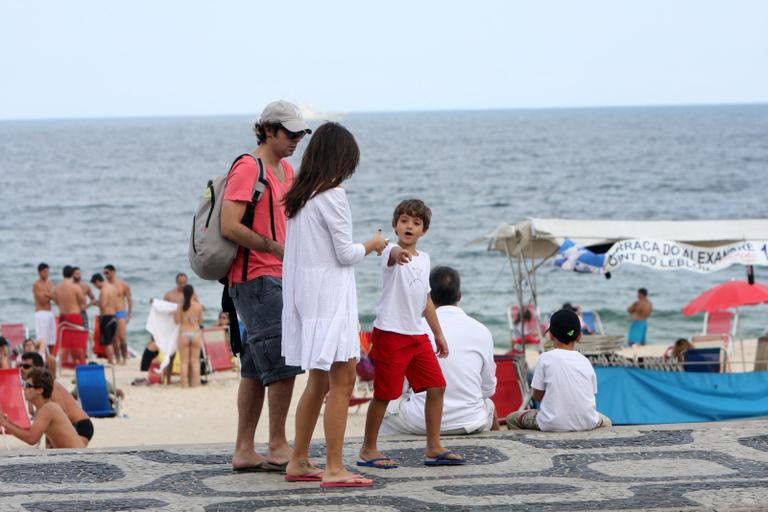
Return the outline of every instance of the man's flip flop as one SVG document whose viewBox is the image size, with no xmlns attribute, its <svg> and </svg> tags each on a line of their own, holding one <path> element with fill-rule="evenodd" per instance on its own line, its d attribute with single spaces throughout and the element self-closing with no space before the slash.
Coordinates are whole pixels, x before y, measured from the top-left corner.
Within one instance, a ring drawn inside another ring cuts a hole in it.
<svg viewBox="0 0 768 512">
<path fill-rule="evenodd" d="M 383 469 L 392 469 L 399 468 L 399 464 L 394 463 L 384 464 L 376 463 L 378 462 L 392 460 L 388 457 L 384 456 L 382 457 L 374 458 L 367 460 L 358 460 L 356 464 L 361 467 L 367 467 Z"/>
<path fill-rule="evenodd" d="M 285 481 L 292 482 L 318 482 L 322 480 L 323 470 L 319 468 L 315 468 L 309 472 L 302 475 L 285 475 Z"/>
<path fill-rule="evenodd" d="M 341 480 L 330 482 L 322 482 L 320 485 L 321 488 L 331 488 L 354 487 L 369 487 L 373 486 L 373 481 L 360 475 L 351 475 L 341 479 Z"/>
<path fill-rule="evenodd" d="M 460 465 L 465 464 L 465 460 L 463 457 L 460 459 L 455 459 L 449 458 L 449 455 L 459 455 L 454 452 L 450 450 L 446 450 L 435 457 L 425 457 L 424 464 L 428 466 L 445 466 Z"/>
<path fill-rule="evenodd" d="M 284 472 L 287 465 L 287 463 L 284 465 L 273 463 L 267 461 L 263 461 L 255 465 L 236 468 L 232 468 L 233 472 L 238 473 L 268 472 Z"/>
</svg>

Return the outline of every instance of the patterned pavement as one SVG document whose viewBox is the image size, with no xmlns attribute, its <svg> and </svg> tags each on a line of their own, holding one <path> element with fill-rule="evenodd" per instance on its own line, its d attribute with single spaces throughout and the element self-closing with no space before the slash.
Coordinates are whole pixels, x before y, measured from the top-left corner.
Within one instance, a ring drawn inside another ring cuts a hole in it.
<svg viewBox="0 0 768 512">
<path fill-rule="evenodd" d="M 377 480 L 374 488 L 321 490 L 317 483 L 287 483 L 278 474 L 233 474 L 228 463 L 232 445 L 210 445 L 76 451 L 0 451 L 0 507 L 1 511 L 182 510 L 220 511 L 261 510 L 318 511 L 448 511 L 710 510 L 768 510 L 768 419 L 720 423 L 661 426 L 617 427 L 585 433 L 551 434 L 517 430 L 446 439 L 444 444 L 465 454 L 468 465 L 428 469 L 422 462 L 423 439 L 407 436 L 387 439 L 381 444 L 387 454 L 401 461 L 401 469 L 361 471 Z M 360 440 L 351 439 L 344 452 L 352 466 Z M 322 445 L 314 445 L 313 457 L 323 457 Z"/>
</svg>

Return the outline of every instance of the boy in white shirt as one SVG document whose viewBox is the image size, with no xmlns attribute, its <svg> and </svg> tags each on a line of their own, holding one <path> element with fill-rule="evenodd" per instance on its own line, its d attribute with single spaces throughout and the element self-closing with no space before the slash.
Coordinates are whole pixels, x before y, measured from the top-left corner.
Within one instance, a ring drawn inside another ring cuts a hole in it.
<svg viewBox="0 0 768 512">
<path fill-rule="evenodd" d="M 401 397 L 405 377 L 415 392 L 426 391 L 425 411 L 427 442 L 424 465 L 455 465 L 465 463 L 462 456 L 444 448 L 441 443 L 440 434 L 444 394 L 446 383 L 429 338 L 420 323 L 423 315 L 433 333 L 438 357 L 448 357 L 448 347 L 441 329 L 429 292 L 430 259 L 427 253 L 416 249 L 417 241 L 428 231 L 432 211 L 419 199 L 409 199 L 401 202 L 394 211 L 392 225 L 398 238 L 398 244 L 389 244 L 382 253 L 382 294 L 376 309 L 377 315 L 373 325 L 373 348 L 370 355 L 375 364 L 374 397 L 369 405 L 366 422 L 364 442 L 359 454 L 358 466 L 389 469 L 398 467 L 398 463 L 380 452 L 377 447 L 377 438 L 389 401 Z"/>
<path fill-rule="evenodd" d="M 533 399 L 541 403 L 539 410 L 529 410 L 511 413 L 507 417 L 507 425 L 521 428 L 545 431 L 586 431 L 601 427 L 611 426 L 610 419 L 596 411 L 595 396 L 597 389 L 597 382 L 594 370 L 588 359 L 575 350 L 575 345 L 581 338 L 581 323 L 577 313 L 567 309 L 561 309 L 552 315 L 548 332 L 555 348 L 542 354 L 538 361 L 531 384 Z"/>
</svg>

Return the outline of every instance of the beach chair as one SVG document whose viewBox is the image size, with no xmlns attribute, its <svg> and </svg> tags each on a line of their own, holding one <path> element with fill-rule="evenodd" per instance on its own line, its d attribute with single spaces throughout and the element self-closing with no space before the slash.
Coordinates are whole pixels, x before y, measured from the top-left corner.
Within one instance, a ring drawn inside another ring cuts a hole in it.
<svg viewBox="0 0 768 512">
<path fill-rule="evenodd" d="M 730 373 L 732 370 L 730 361 L 733 357 L 733 345 L 731 336 L 728 334 L 714 334 L 712 335 L 700 335 L 691 337 L 691 341 L 695 349 L 712 348 L 722 349 L 726 357 L 724 361 L 723 371 Z"/>
<path fill-rule="evenodd" d="M 81 326 L 62 321 L 58 327 L 55 351 L 58 368 L 74 368 L 78 365 L 86 364 L 87 362 L 89 331 Z"/>
<path fill-rule="evenodd" d="M 0 335 L 7 339 L 10 344 L 10 351 L 13 352 L 16 347 L 22 345 L 27 336 L 27 331 L 26 326 L 22 323 L 6 323 L 4 324 L 0 324 Z"/>
<path fill-rule="evenodd" d="M 94 329 L 92 337 L 92 343 L 91 350 L 95 358 L 105 359 L 109 358 L 107 356 L 106 349 L 100 342 L 100 318 L 97 314 L 93 320 Z"/>
<path fill-rule="evenodd" d="M 32 427 L 27 413 L 27 406 L 24 399 L 20 374 L 18 369 L 10 368 L 12 369 L 0 369 L 0 413 L 6 414 L 11 421 L 23 428 L 28 429 Z"/>
<path fill-rule="evenodd" d="M 110 417 L 114 417 L 118 414 L 119 408 L 119 399 L 114 407 L 109 399 L 109 395 L 104 366 L 96 364 L 86 364 L 75 367 L 76 383 L 79 400 L 83 409 L 89 416 L 99 418 Z M 113 381 L 114 379 L 114 367 L 113 369 Z"/>
<path fill-rule="evenodd" d="M 722 310 L 705 314 L 704 335 L 712 335 L 723 334 L 733 337 L 736 316 L 731 310 Z"/>
<path fill-rule="evenodd" d="M 589 330 L 592 335 L 604 335 L 604 331 L 602 323 L 599 314 L 595 311 L 584 311 L 582 314 L 582 319 L 583 323 L 587 326 Z"/>
<path fill-rule="evenodd" d="M 234 366 L 232 359 L 233 357 L 227 335 L 227 330 L 222 327 L 210 327 L 202 330 L 202 346 L 209 371 L 212 372 L 232 370 Z"/>
<path fill-rule="evenodd" d="M 685 356 L 686 360 L 684 364 L 686 372 L 697 372 L 720 373 L 726 367 L 727 359 L 727 353 L 720 347 L 710 347 L 708 348 L 696 348 L 687 350 Z"/>
<path fill-rule="evenodd" d="M 527 382 L 527 378 L 524 386 L 522 383 L 523 377 L 520 373 L 518 360 L 523 358 L 518 358 L 506 355 L 495 355 L 497 384 L 495 394 L 490 398 L 494 403 L 500 424 L 505 424 L 507 415 L 513 412 L 525 409 L 530 401 L 530 393 L 526 394 Z"/>
</svg>

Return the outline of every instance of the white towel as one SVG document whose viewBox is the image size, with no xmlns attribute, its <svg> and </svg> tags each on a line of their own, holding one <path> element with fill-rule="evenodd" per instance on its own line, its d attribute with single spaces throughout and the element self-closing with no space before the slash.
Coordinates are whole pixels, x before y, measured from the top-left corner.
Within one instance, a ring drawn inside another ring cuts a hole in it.
<svg viewBox="0 0 768 512">
<path fill-rule="evenodd" d="M 176 352 L 179 333 L 179 325 L 175 323 L 173 315 L 178 308 L 178 304 L 158 299 L 153 299 L 146 324 L 146 330 L 151 333 L 157 345 L 162 352 L 164 357 L 161 366 L 161 372 L 170 362 L 170 357 Z"/>
</svg>

